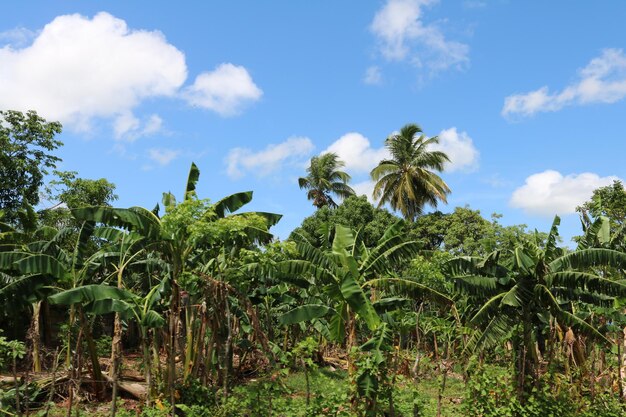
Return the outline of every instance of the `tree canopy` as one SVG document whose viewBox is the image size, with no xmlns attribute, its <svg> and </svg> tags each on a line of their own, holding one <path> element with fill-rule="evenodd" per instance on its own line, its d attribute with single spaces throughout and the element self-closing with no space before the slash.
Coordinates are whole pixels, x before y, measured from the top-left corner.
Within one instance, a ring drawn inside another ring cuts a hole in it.
<svg viewBox="0 0 626 417">
<path fill-rule="evenodd" d="M 12 222 L 17 219 L 17 210 L 25 204 L 36 205 L 40 201 L 39 192 L 49 168 L 55 168 L 60 158 L 50 153 L 63 144 L 54 137 L 61 133 L 62 127 L 59 122 L 48 122 L 33 111 L 25 113 L 9 110 L 0 112 L 0 209 L 4 212 L 5 220 Z"/>
</svg>

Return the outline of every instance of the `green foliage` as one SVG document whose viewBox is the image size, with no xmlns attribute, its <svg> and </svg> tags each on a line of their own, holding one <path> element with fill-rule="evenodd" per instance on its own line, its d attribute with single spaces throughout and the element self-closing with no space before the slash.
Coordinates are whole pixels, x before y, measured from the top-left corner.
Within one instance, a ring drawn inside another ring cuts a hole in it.
<svg viewBox="0 0 626 417">
<path fill-rule="evenodd" d="M 395 210 L 400 211 L 406 220 L 414 221 L 421 214 L 425 205 L 436 207 L 439 201 L 446 202 L 450 190 L 446 183 L 435 173 L 443 171 L 445 163 L 449 161 L 448 155 L 440 151 L 432 151 L 428 148 L 438 143 L 438 137 L 427 138 L 417 124 L 407 124 L 401 128 L 399 133 L 392 134 L 385 141 L 385 146 L 389 151 L 390 159 L 381 161 L 371 172 L 372 179 L 376 182 L 373 193 L 374 199 L 379 201 L 379 207 L 387 203 Z"/>
<path fill-rule="evenodd" d="M 18 360 L 23 358 L 26 353 L 26 346 L 23 342 L 16 340 L 7 340 L 7 338 L 3 336 L 0 336 L 0 369 L 5 371 L 9 369 L 13 365 L 14 361 Z"/>
<path fill-rule="evenodd" d="M 110 357 L 111 353 L 111 348 L 112 338 L 107 335 L 103 335 L 95 340 L 96 350 L 98 357 Z"/>
<path fill-rule="evenodd" d="M 103 178 L 95 180 L 80 178 L 77 172 L 73 171 L 55 171 L 54 172 L 58 179 L 52 180 L 46 188 L 47 193 L 50 200 L 63 203 L 70 209 L 88 206 L 109 206 L 111 202 L 119 198 L 115 194 L 115 185 Z"/>
<path fill-rule="evenodd" d="M 467 391 L 463 406 L 464 415 L 471 416 L 496 417 L 505 416 L 520 417 L 615 417 L 624 415 L 626 407 L 617 396 L 610 392 L 600 392 L 592 399 L 577 391 L 577 387 L 570 384 L 569 380 L 563 375 L 551 372 L 543 376 L 538 387 L 534 388 L 524 400 L 520 401 L 511 379 L 511 374 L 507 369 L 486 365 L 476 367 L 475 362 L 471 367 L 471 376 L 467 384 Z"/>
<path fill-rule="evenodd" d="M 308 190 L 307 198 L 313 201 L 313 205 L 318 208 L 326 206 L 333 208 L 338 205 L 332 198 L 333 194 L 341 198 L 346 198 L 355 194 L 354 190 L 347 185 L 351 177 L 346 173 L 340 170 L 346 164 L 334 153 L 326 153 L 311 158 L 309 167 L 307 169 L 307 176 L 299 178 L 299 188 Z"/>
<path fill-rule="evenodd" d="M 188 406 L 209 408 L 214 407 L 216 403 L 215 390 L 205 385 L 197 379 L 191 378 L 175 388 L 179 394 L 179 397 L 177 407 L 181 407 L 180 403 Z M 201 410 L 196 409 L 196 413 Z"/>
<path fill-rule="evenodd" d="M 594 218 L 605 216 L 610 219 L 612 228 L 623 225 L 626 221 L 626 191 L 622 182 L 616 179 L 611 185 L 605 186 L 594 190 L 591 199 L 576 209 L 583 218 L 583 222 L 588 219 L 588 215 Z"/>
<path fill-rule="evenodd" d="M 322 236 L 324 232 L 324 225 L 330 225 L 331 233 L 335 224 L 340 224 L 359 231 L 364 244 L 368 247 L 376 246 L 389 226 L 397 222 L 398 218 L 386 210 L 374 207 L 365 196 L 349 196 L 335 210 L 325 206 L 319 209 L 310 216 L 304 219 L 301 225 L 292 232 L 289 239 L 296 241 L 302 237 L 317 246 L 321 246 L 326 238 Z"/>
<path fill-rule="evenodd" d="M 49 153 L 63 144 L 54 136 L 61 133 L 61 125 L 57 122 L 47 122 L 33 111 L 24 114 L 18 111 L 0 111 L 0 211 L 4 211 L 4 221 L 13 222 L 18 219 L 18 210 L 26 204 L 35 205 L 39 203 L 39 190 L 47 173 L 47 169 L 55 167 L 60 158 L 54 156 Z"/>
<path fill-rule="evenodd" d="M 511 407 L 511 403 L 516 401 L 515 392 L 506 369 L 489 366 L 477 367 L 475 361 L 471 367 L 471 376 L 467 384 L 466 396 L 463 405 L 464 415 L 471 416 L 498 417 L 511 417 L 514 415 Z"/>
</svg>

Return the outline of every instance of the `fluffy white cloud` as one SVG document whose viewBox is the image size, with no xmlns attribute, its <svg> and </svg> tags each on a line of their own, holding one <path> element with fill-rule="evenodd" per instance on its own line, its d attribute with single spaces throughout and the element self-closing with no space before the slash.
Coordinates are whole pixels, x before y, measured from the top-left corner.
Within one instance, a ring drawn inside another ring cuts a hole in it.
<svg viewBox="0 0 626 417">
<path fill-rule="evenodd" d="M 501 113 L 505 116 L 516 114 L 524 116 L 529 116 L 539 112 L 557 111 L 568 105 L 581 105 L 593 103 L 613 103 L 626 97 L 626 56 L 621 49 L 604 49 L 600 56 L 595 58 L 585 67 L 579 71 L 578 80 L 559 92 L 551 93 L 546 85 L 534 91 L 522 94 L 507 96 Z"/>
<path fill-rule="evenodd" d="M 437 0 L 387 0 L 385 5 L 376 14 L 370 28 L 377 38 L 379 49 L 385 59 L 398 61 L 409 59 L 415 65 L 429 68 L 433 70 L 442 70 L 454 66 L 461 66 L 469 62 L 469 47 L 465 44 L 455 41 L 448 40 L 437 26 L 423 23 L 423 8 L 437 2 Z"/>
<path fill-rule="evenodd" d="M 294 164 L 299 165 L 303 163 L 304 159 L 308 157 L 314 148 L 314 146 L 310 139 L 305 137 L 292 137 L 281 143 L 277 144 L 270 144 L 263 150 L 256 152 L 248 148 L 237 148 L 231 149 L 225 160 L 227 167 L 227 174 L 233 179 L 242 177 L 247 172 L 251 172 L 258 176 L 265 176 L 280 169 L 285 164 Z"/>
<path fill-rule="evenodd" d="M 160 148 L 153 148 L 148 150 L 148 154 L 149 158 L 157 163 L 162 166 L 168 165 L 172 161 L 178 157 L 181 153 L 181 151 L 172 149 Z"/>
<path fill-rule="evenodd" d="M 435 149 L 445 152 L 451 160 L 446 165 L 445 170 L 449 172 L 460 171 L 471 172 L 478 168 L 479 153 L 474 145 L 473 141 L 466 132 L 460 132 L 454 127 L 442 131 L 439 135 L 439 144 L 433 146 L 433 150 Z"/>
<path fill-rule="evenodd" d="M 345 162 L 347 171 L 357 173 L 369 173 L 380 161 L 389 157 L 389 153 L 385 147 L 373 148 L 367 138 L 355 131 L 344 135 L 332 144 L 322 153 L 333 152 L 337 154 L 341 160 Z M 445 152 L 450 158 L 451 162 L 447 164 L 445 170 L 449 172 L 460 171 L 474 171 L 478 166 L 479 153 L 472 140 L 466 132 L 460 132 L 454 127 L 442 131 L 439 135 L 439 144 L 432 146 L 431 150 L 439 150 Z"/>
<path fill-rule="evenodd" d="M 89 130 L 95 118 L 113 121 L 113 131 L 116 138 L 131 140 L 156 132 L 163 122 L 156 114 L 142 121 L 132 112 L 145 100 L 161 97 L 185 99 L 192 105 L 209 109 L 223 115 L 237 114 L 245 102 L 258 99 L 262 93 L 252 80 L 246 68 L 228 63 L 221 64 L 213 71 L 200 74 L 193 85 L 182 89 L 187 77 L 187 68 L 184 54 L 166 40 L 162 32 L 130 29 L 126 22 L 103 11 L 90 18 L 78 14 L 58 16 L 37 33 L 22 28 L 0 33 L 0 42 L 10 43 L 0 48 L 0 107 L 21 110 L 35 109 L 47 119 L 58 120 L 71 129 L 81 131 Z"/>
<path fill-rule="evenodd" d="M 129 29 L 124 21 L 104 12 L 90 19 L 77 14 L 58 17 L 44 27 L 29 47 L 17 49 L 6 46 L 0 50 L 0 108 L 36 109 L 47 118 L 57 120 L 78 129 L 88 129 L 93 117 L 117 117 L 128 113 L 144 99 L 161 96 L 174 96 L 187 77 L 184 54 L 167 42 L 162 34 L 156 31 L 138 31 Z"/>
<path fill-rule="evenodd" d="M 370 85 L 378 85 L 382 83 L 382 74 L 380 68 L 377 66 L 371 66 L 366 69 L 366 71 L 363 80 L 364 83 Z"/>
<path fill-rule="evenodd" d="M 613 176 L 601 177 L 594 173 L 569 174 L 565 176 L 555 170 L 547 170 L 543 172 L 531 175 L 525 180 L 525 184 L 514 191 L 510 200 L 510 206 L 520 208 L 529 214 L 551 216 L 556 214 L 563 215 L 574 213 L 575 208 L 589 199 L 595 189 L 608 185 L 619 178 Z"/>
<path fill-rule="evenodd" d="M 389 155 L 387 150 L 383 147 L 377 149 L 371 147 L 370 141 L 360 133 L 352 132 L 344 135 L 334 142 L 325 150 L 321 153 L 328 153 L 332 152 L 337 154 L 342 161 L 346 164 L 345 168 L 347 172 L 368 173 L 383 159 L 387 159 Z"/>
<path fill-rule="evenodd" d="M 230 116 L 238 114 L 247 103 L 255 101 L 261 98 L 262 92 L 253 81 L 251 76 L 245 68 L 228 63 L 220 64 L 213 72 L 205 72 L 198 75 L 193 85 L 184 89 L 183 95 L 188 101 L 192 105 L 212 110 L 223 116 Z"/>
</svg>

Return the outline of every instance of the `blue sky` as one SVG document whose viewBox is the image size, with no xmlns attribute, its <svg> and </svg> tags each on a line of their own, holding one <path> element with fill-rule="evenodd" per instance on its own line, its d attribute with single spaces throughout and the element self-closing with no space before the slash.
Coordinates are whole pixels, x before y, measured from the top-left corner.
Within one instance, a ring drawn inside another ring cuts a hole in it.
<svg viewBox="0 0 626 417">
<path fill-rule="evenodd" d="M 215 200 L 237 191 L 255 190 L 251 209 L 282 213 L 284 218 L 274 231 L 283 238 L 314 209 L 296 184 L 310 157 L 330 149 L 341 154 L 358 192 L 372 190 L 367 174 L 384 153 L 383 140 L 406 123 L 418 123 L 428 135 L 441 135 L 440 147 L 454 159 L 442 175 L 453 191 L 444 212 L 466 204 L 486 215 L 502 212 L 504 224 L 524 223 L 546 231 L 555 213 L 562 214 L 565 241 L 579 230 L 574 208 L 589 197 L 593 189 L 626 177 L 623 119 L 626 114 L 626 2 L 611 1 L 590 3 L 563 1 L 454 1 L 410 0 L 318 2 L 292 1 L 177 2 L 158 1 L 8 2 L 0 16 L 0 109 L 36 110 L 44 116 L 64 123 L 61 169 L 78 171 L 85 178 L 105 177 L 117 185 L 118 206 L 140 205 L 152 208 L 166 190 L 181 196 L 190 162 L 195 161 L 202 171 L 198 195 Z"/>
</svg>

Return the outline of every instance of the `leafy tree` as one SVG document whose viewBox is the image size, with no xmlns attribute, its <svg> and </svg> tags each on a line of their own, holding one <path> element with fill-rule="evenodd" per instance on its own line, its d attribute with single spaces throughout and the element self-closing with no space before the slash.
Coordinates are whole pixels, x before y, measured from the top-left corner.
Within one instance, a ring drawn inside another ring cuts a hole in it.
<svg viewBox="0 0 626 417">
<path fill-rule="evenodd" d="M 416 240 L 422 244 L 423 249 L 432 251 L 437 250 L 444 250 L 454 255 L 483 256 L 497 249 L 504 251 L 514 248 L 519 242 L 527 240 L 537 240 L 542 246 L 547 236 L 545 233 L 537 232 L 529 233 L 524 225 L 503 226 L 498 220 L 503 216 L 493 213 L 491 222 L 483 217 L 478 210 L 472 210 L 469 206 L 464 207 L 456 207 L 452 213 L 443 213 L 438 211 L 421 216 L 414 222 L 408 225 L 410 238 Z"/>
<path fill-rule="evenodd" d="M 300 188 L 308 190 L 307 198 L 313 201 L 313 205 L 318 208 L 326 206 L 333 208 L 337 206 L 336 202 L 332 199 L 332 194 L 344 199 L 355 194 L 354 190 L 347 185 L 351 177 L 346 173 L 340 170 L 346 164 L 334 153 L 326 153 L 312 158 L 311 157 L 310 165 L 307 169 L 307 176 L 298 179 Z"/>
<path fill-rule="evenodd" d="M 26 203 L 34 206 L 39 203 L 39 190 L 47 173 L 47 169 L 55 167 L 60 158 L 54 156 L 49 153 L 62 145 L 61 141 L 55 139 L 55 135 L 61 133 L 61 124 L 57 122 L 47 122 L 33 111 L 29 111 L 25 114 L 17 111 L 0 111 L 0 210 L 4 211 L 5 220 L 13 223 L 17 218 L 17 210 Z"/>
<path fill-rule="evenodd" d="M 311 215 L 303 220 L 302 224 L 291 233 L 289 240 L 296 240 L 301 236 L 318 247 L 322 244 L 325 225 L 331 225 L 330 229 L 334 231 L 334 225 L 340 224 L 355 230 L 360 230 L 360 236 L 367 247 L 372 247 L 377 245 L 387 228 L 397 222 L 398 218 L 386 210 L 374 207 L 365 196 L 349 196 L 335 209 L 331 209 L 327 206 L 321 208 Z"/>
<path fill-rule="evenodd" d="M 423 244 L 424 249 L 431 250 L 443 249 L 448 252 L 458 255 L 471 255 L 484 253 L 485 240 L 493 235 L 493 225 L 487 220 L 482 217 L 479 210 L 473 210 L 467 207 L 456 207 L 453 213 L 445 214 L 438 211 L 421 216 L 415 222 L 410 225 L 410 236 Z"/>
<path fill-rule="evenodd" d="M 43 224 L 55 227 L 62 227 L 72 225 L 77 227 L 79 223 L 71 215 L 70 210 L 83 207 L 92 206 L 108 206 L 119 197 L 114 193 L 115 189 L 115 185 L 103 178 L 95 180 L 82 178 L 78 177 L 78 173 L 73 171 L 55 171 L 54 172 L 57 178 L 49 182 L 45 189 L 45 198 L 51 202 L 56 204 L 52 207 L 39 211 L 40 220 Z"/>
<path fill-rule="evenodd" d="M 59 171 L 55 170 L 54 173 L 57 177 L 57 179 L 52 180 L 46 188 L 47 196 L 49 200 L 64 204 L 70 209 L 78 208 L 88 206 L 110 206 L 111 202 L 115 201 L 118 197 L 115 193 L 115 184 L 111 183 L 103 178 L 95 180 L 80 178 L 77 172 L 73 171 Z"/>
<path fill-rule="evenodd" d="M 390 159 L 380 161 L 379 165 L 371 171 L 371 177 L 376 182 L 372 197 L 379 201 L 379 207 L 388 202 L 394 210 L 400 211 L 407 220 L 414 221 L 422 212 L 424 205 L 429 204 L 435 208 L 440 200 L 446 202 L 450 190 L 446 183 L 433 171 L 441 172 L 449 159 L 447 155 L 440 151 L 430 151 L 429 147 L 438 143 L 438 137 L 426 138 L 419 126 L 414 124 L 406 124 L 398 134 L 393 134 L 386 139 L 385 145 L 391 155 Z"/>
<path fill-rule="evenodd" d="M 621 242 L 625 242 L 624 236 L 626 225 L 626 191 L 622 182 L 617 180 L 610 185 L 594 190 L 593 194 L 590 200 L 586 202 L 581 206 L 577 207 L 577 211 L 579 212 L 584 232 L 599 218 L 604 217 L 609 221 L 608 225 L 610 230 L 606 231 L 615 237 L 612 239 L 616 244 L 618 238 Z"/>
</svg>

